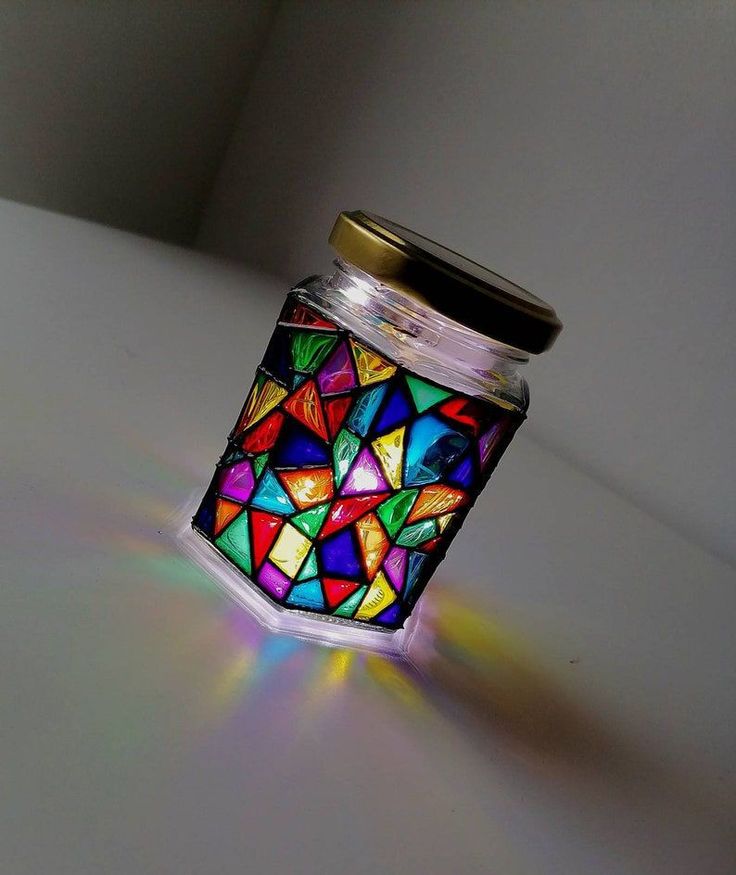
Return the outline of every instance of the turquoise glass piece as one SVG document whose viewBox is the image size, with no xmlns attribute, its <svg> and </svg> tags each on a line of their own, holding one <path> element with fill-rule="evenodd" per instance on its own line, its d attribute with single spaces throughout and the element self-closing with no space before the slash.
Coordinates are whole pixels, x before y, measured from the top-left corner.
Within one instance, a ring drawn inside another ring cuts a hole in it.
<svg viewBox="0 0 736 875">
<path fill-rule="evenodd" d="M 267 468 L 251 502 L 252 506 L 268 512 L 279 514 L 288 514 L 296 510 L 294 506 L 272 470 Z"/>
<path fill-rule="evenodd" d="M 286 601 L 287 604 L 315 610 L 323 610 L 325 607 L 324 597 L 320 581 L 316 577 L 301 583 L 297 583 L 292 589 Z"/>
<path fill-rule="evenodd" d="M 365 595 L 368 589 L 367 584 L 359 589 L 340 605 L 334 612 L 334 616 L 345 618 L 351 618 L 359 606 Z"/>
<path fill-rule="evenodd" d="M 437 535 L 437 525 L 435 520 L 431 519 L 427 519 L 409 526 L 408 526 L 401 532 L 396 540 L 396 544 L 407 547 L 416 547 L 430 540 Z"/>
<path fill-rule="evenodd" d="M 415 421 L 411 427 L 408 440 L 405 444 L 405 485 L 411 486 L 437 482 L 451 467 L 468 446 L 469 440 L 466 436 L 454 430 L 437 417 L 430 414 L 421 417 Z"/>
<path fill-rule="evenodd" d="M 412 552 L 409 556 L 406 587 L 404 594 L 405 600 L 410 594 L 420 576 L 422 567 L 428 558 L 426 554 Z"/>
<path fill-rule="evenodd" d="M 350 415 L 348 422 L 349 427 L 358 434 L 364 437 L 367 433 L 376 414 L 386 391 L 386 385 L 382 384 L 364 392 L 356 402 Z"/>
<path fill-rule="evenodd" d="M 305 561 L 297 577 L 297 581 L 303 581 L 309 579 L 318 575 L 319 571 L 315 549 L 312 548 Z"/>
</svg>

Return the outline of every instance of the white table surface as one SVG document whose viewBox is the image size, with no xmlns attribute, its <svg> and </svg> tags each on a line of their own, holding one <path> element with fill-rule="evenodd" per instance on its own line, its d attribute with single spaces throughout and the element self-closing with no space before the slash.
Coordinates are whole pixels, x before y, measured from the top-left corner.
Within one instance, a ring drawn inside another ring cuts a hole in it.
<svg viewBox="0 0 736 875">
<path fill-rule="evenodd" d="M 0 872 L 15 875 L 301 873 L 597 873 L 728 873 L 734 869 L 735 577 L 731 569 L 519 434 L 426 595 L 429 606 L 416 654 L 417 667 L 270 635 L 222 595 L 205 575 L 177 550 L 169 519 L 195 489 L 204 489 L 280 306 L 283 288 L 239 266 L 5 201 L 0 206 L 0 370 L 3 390 L 0 615 L 0 771 Z M 479 598 L 483 614 L 471 621 L 467 605 Z M 683 422 L 683 440 L 696 440 L 697 430 Z"/>
</svg>

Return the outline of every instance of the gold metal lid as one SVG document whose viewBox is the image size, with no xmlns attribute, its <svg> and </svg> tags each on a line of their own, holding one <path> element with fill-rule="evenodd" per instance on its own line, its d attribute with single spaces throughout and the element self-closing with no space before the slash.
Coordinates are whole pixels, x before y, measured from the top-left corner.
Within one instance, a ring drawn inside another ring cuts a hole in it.
<svg viewBox="0 0 736 875">
<path fill-rule="evenodd" d="M 408 294 L 432 307 L 443 315 L 496 340 L 531 353 L 540 353 L 551 347 L 563 326 L 551 306 L 524 289 L 474 262 L 394 222 L 363 211 L 340 212 L 328 240 L 342 258 L 371 275 L 383 284 Z"/>
</svg>

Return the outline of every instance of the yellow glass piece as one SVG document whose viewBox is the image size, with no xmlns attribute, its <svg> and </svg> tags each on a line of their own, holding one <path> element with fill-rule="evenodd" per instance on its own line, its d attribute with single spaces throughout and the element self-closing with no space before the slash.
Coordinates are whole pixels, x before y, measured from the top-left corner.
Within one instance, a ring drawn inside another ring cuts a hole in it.
<svg viewBox="0 0 736 875">
<path fill-rule="evenodd" d="M 448 514 L 438 517 L 437 522 L 439 529 L 440 533 L 444 532 L 447 527 L 452 520 L 455 515 L 449 512 Z"/>
<path fill-rule="evenodd" d="M 440 485 L 429 485 L 422 489 L 412 509 L 407 521 L 409 523 L 429 517 L 442 515 L 454 510 L 466 500 L 466 494 L 459 490 Z"/>
<path fill-rule="evenodd" d="M 401 481 L 404 443 L 405 425 L 373 441 L 372 446 L 376 455 L 379 460 L 388 481 L 392 488 L 400 489 L 402 485 Z"/>
<path fill-rule="evenodd" d="M 351 338 L 351 343 L 356 364 L 359 382 L 363 386 L 384 381 L 392 376 L 396 371 L 397 367 Z"/>
<path fill-rule="evenodd" d="M 355 620 L 370 620 L 387 608 L 395 601 L 397 597 L 395 593 L 391 588 L 383 572 L 379 571 L 354 616 Z"/>
<path fill-rule="evenodd" d="M 291 579 L 296 576 L 312 545 L 309 539 L 289 523 L 285 523 L 270 553 L 269 560 Z"/>
<path fill-rule="evenodd" d="M 330 500 L 333 495 L 333 482 L 332 471 L 329 467 L 285 472 L 280 472 L 280 478 L 287 492 L 294 503 L 300 510 Z"/>
<path fill-rule="evenodd" d="M 254 424 L 264 417 L 284 399 L 288 393 L 286 389 L 282 387 L 272 380 L 268 379 L 259 389 L 257 384 L 253 386 L 237 429 L 242 430 Z"/>
<path fill-rule="evenodd" d="M 355 524 L 361 549 L 364 559 L 368 578 L 372 580 L 379 568 L 390 546 L 384 530 L 375 514 L 371 513 Z"/>
</svg>

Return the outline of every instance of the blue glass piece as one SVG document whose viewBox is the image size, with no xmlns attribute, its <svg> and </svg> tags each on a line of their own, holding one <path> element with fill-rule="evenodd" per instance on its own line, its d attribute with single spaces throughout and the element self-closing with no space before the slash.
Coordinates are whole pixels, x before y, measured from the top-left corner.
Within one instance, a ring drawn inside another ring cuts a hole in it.
<svg viewBox="0 0 736 875">
<path fill-rule="evenodd" d="M 467 437 L 451 428 L 441 420 L 432 415 L 425 415 L 416 420 L 411 427 L 408 442 L 405 442 L 405 469 L 404 486 L 419 485 L 438 481 L 447 470 L 467 448 L 469 441 Z"/>
<path fill-rule="evenodd" d="M 228 466 L 233 464 L 246 458 L 246 454 L 239 446 L 229 445 L 221 460 L 222 466 Z"/>
<path fill-rule="evenodd" d="M 354 406 L 349 419 L 348 424 L 351 429 L 358 434 L 364 437 L 368 431 L 384 396 L 386 389 L 386 385 L 382 384 L 365 392 L 359 397 Z"/>
<path fill-rule="evenodd" d="M 458 487 L 468 490 L 472 487 L 475 477 L 474 466 L 471 454 L 462 459 L 448 476 L 449 483 Z"/>
<path fill-rule="evenodd" d="M 428 558 L 426 554 L 411 552 L 409 556 L 409 560 L 406 585 L 403 597 L 407 599 L 416 583 L 421 571 L 423 565 Z"/>
<path fill-rule="evenodd" d="M 320 464 L 325 464 L 330 461 L 329 450 L 327 443 L 294 420 L 290 418 L 283 428 L 275 449 L 271 457 L 271 464 L 276 467 L 301 467 Z"/>
<path fill-rule="evenodd" d="M 361 572 L 361 562 L 356 549 L 356 544 L 349 528 L 343 530 L 321 543 L 321 553 L 323 574 L 327 576 L 349 577 L 358 577 Z"/>
<path fill-rule="evenodd" d="M 319 579 L 314 578 L 301 583 L 297 583 L 292 589 L 287 599 L 287 604 L 317 610 L 323 610 L 325 607 L 324 598 L 321 585 Z"/>
<path fill-rule="evenodd" d="M 201 504 L 194 517 L 193 522 L 194 526 L 199 529 L 204 533 L 210 536 L 212 535 L 215 515 L 215 503 L 216 495 L 213 489 L 210 488 L 203 499 Z"/>
<path fill-rule="evenodd" d="M 408 419 L 412 416 L 413 410 L 406 399 L 404 393 L 397 387 L 389 398 L 381 413 L 377 423 L 376 430 L 379 434 L 389 431 Z"/>
<path fill-rule="evenodd" d="M 375 618 L 374 622 L 381 625 L 394 626 L 398 619 L 401 611 L 400 602 L 396 602 L 380 614 Z"/>
<path fill-rule="evenodd" d="M 269 512 L 283 515 L 293 512 L 295 508 L 273 471 L 266 469 L 255 494 L 251 502 L 252 506 Z"/>
<path fill-rule="evenodd" d="M 295 389 L 299 387 L 307 378 L 307 374 L 296 373 L 295 371 L 293 378 L 292 384 L 292 388 Z"/>
<path fill-rule="evenodd" d="M 272 336 L 264 355 L 261 367 L 281 382 L 285 383 L 289 380 L 290 364 L 289 339 L 288 332 L 280 328 L 276 328 Z"/>
</svg>

